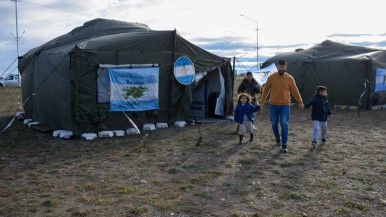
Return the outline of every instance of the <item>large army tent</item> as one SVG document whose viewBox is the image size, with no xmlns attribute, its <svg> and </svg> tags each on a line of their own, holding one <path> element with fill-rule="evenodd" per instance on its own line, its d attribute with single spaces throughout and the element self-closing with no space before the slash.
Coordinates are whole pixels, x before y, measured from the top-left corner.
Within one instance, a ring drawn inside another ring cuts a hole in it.
<svg viewBox="0 0 386 217">
<path fill-rule="evenodd" d="M 70 130 L 78 135 L 84 132 L 96 132 L 103 129 L 115 130 L 120 129 L 126 129 L 130 127 L 128 116 L 139 126 L 145 123 L 172 123 L 179 120 L 188 121 L 197 117 L 214 117 L 214 106 L 218 106 L 219 96 L 222 97 L 222 109 L 215 108 L 221 112 L 220 116 L 232 115 L 233 109 L 233 73 L 229 59 L 217 56 L 198 47 L 181 37 L 175 30 L 169 31 L 156 31 L 143 24 L 103 19 L 96 19 L 90 21 L 66 34 L 56 38 L 44 44 L 29 51 L 19 59 L 19 67 L 22 77 L 22 95 L 25 113 L 41 123 L 56 129 Z M 109 76 L 106 69 L 113 68 L 135 68 L 157 67 L 158 75 L 158 102 L 159 108 L 143 111 L 112 111 L 110 107 L 110 96 Z M 173 70 L 175 61 L 184 56 L 191 60 L 194 66 L 196 78 L 203 78 L 184 85 L 177 81 Z"/>
<path fill-rule="evenodd" d="M 362 108 L 369 108 L 373 105 L 380 105 L 386 103 L 386 91 L 375 91 L 377 82 L 376 79 L 376 71 L 381 70 L 386 68 L 386 51 L 382 50 L 344 44 L 327 40 L 322 43 L 308 49 L 299 49 L 293 52 L 282 53 L 271 58 L 263 63 L 263 68 L 282 59 L 286 60 L 288 64 L 288 71 L 294 78 L 297 84 L 303 99 L 309 99 L 315 92 L 316 86 L 323 85 L 327 87 L 329 95 L 330 104 L 337 106 L 359 106 Z"/>
</svg>

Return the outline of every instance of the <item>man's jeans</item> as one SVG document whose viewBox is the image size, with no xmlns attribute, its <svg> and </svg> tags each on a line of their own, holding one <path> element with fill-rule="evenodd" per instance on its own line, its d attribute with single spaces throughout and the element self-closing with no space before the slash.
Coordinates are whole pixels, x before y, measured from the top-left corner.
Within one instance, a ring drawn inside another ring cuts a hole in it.
<svg viewBox="0 0 386 217">
<path fill-rule="evenodd" d="M 274 105 L 270 105 L 270 115 L 272 127 L 276 140 L 277 144 L 278 143 L 282 142 L 282 146 L 287 144 L 288 136 L 288 123 L 290 115 L 290 106 L 288 105 L 280 105 L 282 106 Z M 280 120 L 281 130 L 281 140 L 280 137 L 278 125 L 278 124 Z"/>
</svg>

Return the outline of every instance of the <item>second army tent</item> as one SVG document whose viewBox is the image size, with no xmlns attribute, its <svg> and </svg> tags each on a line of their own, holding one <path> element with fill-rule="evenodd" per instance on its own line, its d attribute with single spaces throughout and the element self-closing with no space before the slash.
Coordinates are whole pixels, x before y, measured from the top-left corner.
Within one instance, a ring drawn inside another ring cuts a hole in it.
<svg viewBox="0 0 386 217">
<path fill-rule="evenodd" d="M 377 83 L 376 78 L 376 73 L 377 69 L 386 68 L 386 51 L 382 50 L 344 44 L 327 40 L 320 44 L 305 50 L 301 49 L 294 52 L 283 53 L 275 56 L 263 63 L 263 68 L 273 63 L 277 63 L 278 60 L 283 59 L 287 61 L 288 67 L 287 71 L 294 77 L 300 92 L 304 100 L 309 99 L 315 92 L 316 86 L 323 85 L 327 87 L 328 91 L 330 104 L 336 106 L 359 106 L 363 108 L 368 108 L 373 105 L 386 104 L 386 91 L 375 92 L 375 87 Z"/>
<path fill-rule="evenodd" d="M 217 56 L 196 46 L 183 38 L 175 31 L 156 31 L 143 24 L 101 19 L 90 21 L 66 34 L 29 51 L 19 59 L 19 67 L 22 77 L 22 94 L 25 113 L 41 123 L 51 126 L 55 129 L 71 130 L 78 135 L 85 132 L 96 132 L 103 129 L 126 129 L 130 127 L 126 114 L 130 117 L 140 126 L 145 123 L 172 122 L 180 120 L 188 120 L 198 116 L 208 117 L 215 115 L 208 113 L 208 103 L 210 94 L 217 93 L 222 93 L 223 101 L 222 116 L 231 115 L 233 111 L 233 74 L 229 59 Z M 106 94 L 110 94 L 110 88 L 102 82 L 106 77 L 102 65 L 131 68 L 131 67 L 147 65 L 159 67 L 158 88 L 158 99 L 159 109 L 154 110 L 129 112 L 110 112 L 110 104 Z M 181 56 L 188 57 L 193 63 L 197 75 L 206 75 L 199 81 L 186 86 L 176 81 L 173 71 L 174 62 Z M 195 114 L 192 110 L 194 97 L 197 104 L 195 108 L 202 111 Z"/>
</svg>

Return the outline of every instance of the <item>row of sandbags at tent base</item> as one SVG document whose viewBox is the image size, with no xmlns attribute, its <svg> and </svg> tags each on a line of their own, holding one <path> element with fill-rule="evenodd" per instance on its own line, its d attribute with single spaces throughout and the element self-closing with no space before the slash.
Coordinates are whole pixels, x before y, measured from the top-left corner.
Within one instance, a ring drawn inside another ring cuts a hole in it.
<svg viewBox="0 0 386 217">
<path fill-rule="evenodd" d="M 87 140 L 92 140 L 98 137 L 103 138 L 110 138 L 116 136 L 121 137 L 119 136 L 124 136 L 125 134 L 130 135 L 134 134 L 135 135 L 140 134 L 138 128 L 130 128 L 125 131 L 123 130 L 117 130 L 111 131 L 107 130 L 103 131 L 99 131 L 98 134 L 92 133 L 83 133 L 81 136 Z M 166 123 L 158 123 L 155 125 L 151 123 L 149 123 L 143 125 L 142 130 L 147 131 L 155 130 L 157 128 L 168 128 L 168 124 Z M 182 127 L 186 126 L 186 122 L 184 121 L 176 121 L 173 126 Z M 60 131 L 59 129 L 59 133 L 61 133 Z M 55 133 L 53 136 L 55 137 Z M 59 136 L 59 137 L 63 138 L 60 136 Z"/>
<path fill-rule="evenodd" d="M 92 140 L 98 137 L 102 138 L 106 138 L 117 136 L 124 136 L 125 134 L 129 135 L 136 134 L 140 134 L 139 130 L 136 128 L 130 128 L 125 131 L 123 130 L 118 130 L 108 131 L 110 130 L 99 131 L 98 134 L 94 133 L 84 133 L 80 136 L 85 139 L 88 140 Z M 58 137 L 64 139 L 69 139 L 75 135 L 72 131 L 64 130 L 55 130 L 54 129 L 53 134 L 54 137 Z M 157 123 L 155 124 L 149 123 L 143 125 L 142 130 L 147 131 L 155 130 L 157 128 L 168 128 L 168 124 L 166 123 Z M 33 121 L 32 119 L 24 119 L 24 124 L 31 128 L 36 125 L 40 124 L 41 123 L 37 121 Z M 174 121 L 174 126 L 179 127 L 184 127 L 188 124 L 184 121 L 176 121 L 175 123 Z"/>
</svg>

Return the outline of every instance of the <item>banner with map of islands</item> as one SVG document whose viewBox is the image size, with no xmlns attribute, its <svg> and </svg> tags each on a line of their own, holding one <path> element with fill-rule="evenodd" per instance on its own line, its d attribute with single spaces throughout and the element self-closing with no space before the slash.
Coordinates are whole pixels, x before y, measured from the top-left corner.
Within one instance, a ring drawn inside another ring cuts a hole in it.
<svg viewBox="0 0 386 217">
<path fill-rule="evenodd" d="M 110 111 L 141 111 L 159 109 L 158 97 L 159 77 L 159 67 L 153 67 L 149 68 L 108 68 L 108 71 L 110 79 Z"/>
</svg>

